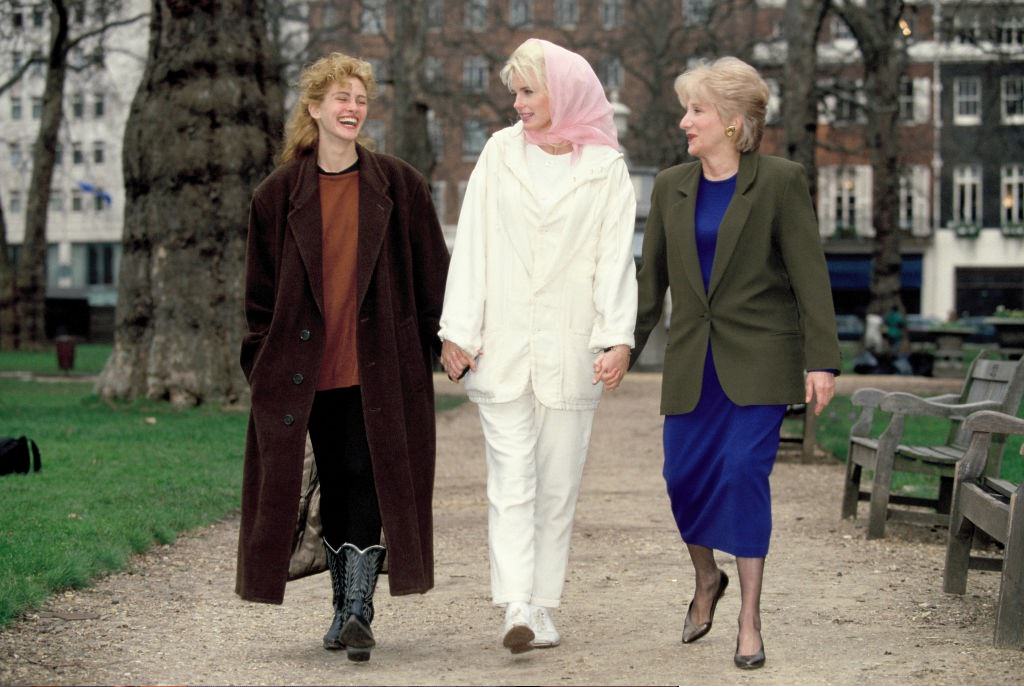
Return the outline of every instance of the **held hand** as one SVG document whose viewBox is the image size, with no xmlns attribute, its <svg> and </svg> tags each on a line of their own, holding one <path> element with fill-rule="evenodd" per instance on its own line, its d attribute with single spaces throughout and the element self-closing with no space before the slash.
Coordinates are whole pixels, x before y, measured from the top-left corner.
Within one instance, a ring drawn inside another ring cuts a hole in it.
<svg viewBox="0 0 1024 687">
<path fill-rule="evenodd" d="M 476 361 L 457 345 L 447 340 L 442 343 L 441 361 L 447 375 L 452 382 L 457 382 L 468 367 L 471 371 L 476 371 Z"/>
<path fill-rule="evenodd" d="M 610 350 L 602 353 L 597 357 L 594 363 L 594 372 L 593 385 L 603 381 L 606 391 L 613 391 L 618 387 L 625 375 L 629 362 L 630 348 L 625 345 L 617 345 Z"/>
<path fill-rule="evenodd" d="M 815 415 L 820 415 L 832 399 L 835 392 L 835 375 L 827 371 L 812 371 L 807 374 L 805 382 L 805 403 L 809 405 L 813 399 L 816 399 L 814 410 Z"/>
</svg>

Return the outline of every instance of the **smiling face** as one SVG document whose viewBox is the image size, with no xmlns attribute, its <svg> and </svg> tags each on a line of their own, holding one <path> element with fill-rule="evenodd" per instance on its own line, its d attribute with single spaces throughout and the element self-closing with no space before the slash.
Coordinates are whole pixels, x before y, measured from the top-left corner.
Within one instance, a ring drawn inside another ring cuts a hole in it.
<svg viewBox="0 0 1024 687">
<path fill-rule="evenodd" d="M 515 96 L 514 107 L 523 123 L 524 129 L 537 132 L 548 128 L 551 124 L 551 119 L 549 99 L 547 94 L 536 91 L 517 74 L 513 74 L 509 80 L 509 84 Z"/>
<path fill-rule="evenodd" d="M 353 78 L 343 83 L 334 83 L 319 103 L 310 104 L 308 108 L 309 114 L 317 123 L 321 141 L 339 143 L 345 145 L 355 144 L 367 115 L 368 105 L 368 96 L 365 86 L 361 80 Z"/>
<path fill-rule="evenodd" d="M 739 132 L 740 118 L 736 117 L 732 122 L 724 122 L 715 107 L 707 101 L 699 100 L 691 100 L 683 104 L 686 111 L 678 126 L 686 133 L 689 154 L 695 157 L 704 158 L 719 153 L 736 150 L 734 141 Z M 736 126 L 736 133 L 731 137 L 726 136 L 726 127 L 730 125 Z"/>
</svg>

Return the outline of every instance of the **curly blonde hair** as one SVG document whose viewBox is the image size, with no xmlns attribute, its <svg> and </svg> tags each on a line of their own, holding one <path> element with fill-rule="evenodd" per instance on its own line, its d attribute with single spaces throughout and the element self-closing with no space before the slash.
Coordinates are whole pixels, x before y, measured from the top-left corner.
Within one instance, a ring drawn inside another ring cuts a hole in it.
<svg viewBox="0 0 1024 687">
<path fill-rule="evenodd" d="M 763 136 L 770 92 L 767 85 L 755 68 L 735 57 L 721 57 L 710 64 L 702 63 L 678 76 L 674 85 L 676 93 L 684 107 L 692 99 L 701 99 L 714 106 L 723 122 L 727 122 L 738 115 L 742 122 L 739 133 L 735 140 L 735 146 L 741 153 L 757 150 Z"/>
<path fill-rule="evenodd" d="M 366 61 L 338 52 L 334 52 L 318 60 L 304 69 L 299 78 L 299 97 L 290 115 L 285 128 L 285 140 L 279 158 L 279 164 L 283 164 L 299 155 L 317 149 L 319 134 L 316 122 L 309 113 L 309 106 L 322 101 L 334 83 L 342 84 L 354 78 L 362 82 L 369 98 L 375 97 L 377 88 L 371 65 Z"/>
</svg>

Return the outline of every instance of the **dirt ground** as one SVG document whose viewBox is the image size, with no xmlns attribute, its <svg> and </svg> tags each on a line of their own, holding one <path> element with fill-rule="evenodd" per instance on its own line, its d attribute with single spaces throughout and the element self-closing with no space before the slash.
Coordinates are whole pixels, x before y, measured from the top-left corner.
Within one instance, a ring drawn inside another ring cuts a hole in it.
<svg viewBox="0 0 1024 687">
<path fill-rule="evenodd" d="M 563 607 L 554 615 L 564 639 L 559 648 L 512 656 L 497 644 L 501 612 L 489 604 L 482 441 L 475 407 L 468 403 L 438 418 L 439 449 L 435 504 L 436 588 L 424 596 L 389 597 L 385 578 L 379 589 L 375 630 L 379 642 L 370 664 L 355 664 L 319 646 L 329 618 L 329 579 L 323 575 L 291 584 L 283 607 L 244 603 L 233 595 L 237 516 L 185 536 L 134 560 L 129 571 L 102 579 L 90 589 L 62 594 L 0 633 L 0 683 L 5 684 L 613 684 L 1012 684 L 1024 681 L 1024 652 L 991 647 L 998 575 L 972 571 L 964 598 L 941 592 L 945 532 L 907 525 L 891 525 L 886 540 L 866 542 L 863 516 L 854 523 L 839 519 L 841 466 L 830 458 L 806 464 L 781 457 L 773 474 L 774 534 L 766 571 L 763 606 L 767 668 L 747 673 L 732 667 L 739 588 L 731 586 L 719 606 L 716 625 L 707 637 L 688 647 L 678 641 L 693 579 L 669 511 L 662 479 L 657 374 L 633 374 L 615 394 L 608 394 L 599 409 L 577 517 Z M 916 390 L 941 392 L 949 381 L 918 382 Z M 843 388 L 888 380 L 843 377 Z M 736 568 L 724 554 L 719 561 L 731 574 Z M 438 382 L 439 390 L 452 392 L 449 382 Z M 907 378 L 894 381 L 907 389 Z"/>
</svg>

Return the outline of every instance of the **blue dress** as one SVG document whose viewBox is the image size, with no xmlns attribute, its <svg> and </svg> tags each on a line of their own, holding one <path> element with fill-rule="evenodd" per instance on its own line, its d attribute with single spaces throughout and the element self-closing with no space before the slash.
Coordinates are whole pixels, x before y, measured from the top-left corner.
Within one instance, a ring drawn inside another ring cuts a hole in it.
<svg viewBox="0 0 1024 687">
<path fill-rule="evenodd" d="M 666 416 L 663 435 L 665 459 L 663 471 L 674 517 L 683 540 L 687 543 L 720 550 L 741 557 L 763 557 L 767 554 L 772 525 L 769 477 L 774 464 L 785 405 L 736 405 L 726 395 L 717 377 L 710 341 L 705 359 L 700 399 L 692 412 Z M 716 182 L 700 178 L 695 215 L 696 242 L 705 290 L 708 286 L 715 252 L 719 226 L 735 190 L 736 176 Z"/>
</svg>

